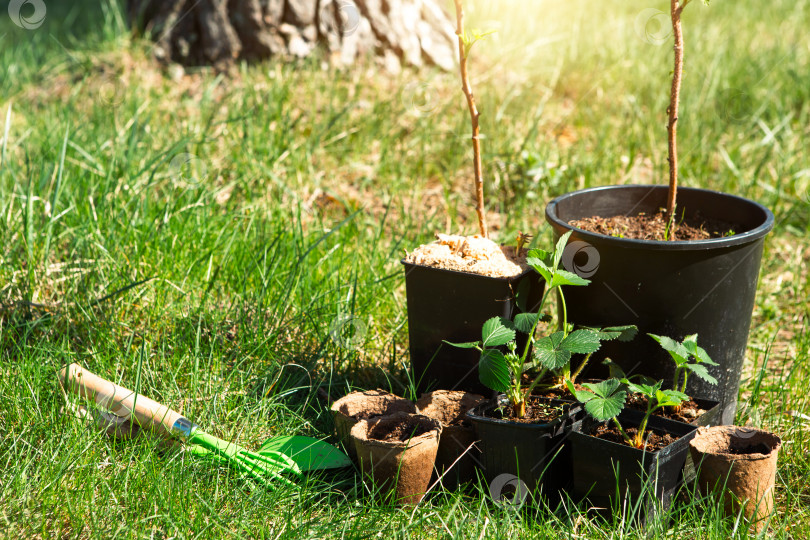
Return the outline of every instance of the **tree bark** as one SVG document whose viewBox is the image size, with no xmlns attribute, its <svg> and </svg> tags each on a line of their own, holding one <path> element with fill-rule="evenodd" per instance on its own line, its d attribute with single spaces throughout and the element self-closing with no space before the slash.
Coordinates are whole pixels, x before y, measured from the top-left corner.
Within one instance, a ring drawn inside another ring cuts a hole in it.
<svg viewBox="0 0 810 540">
<path fill-rule="evenodd" d="M 278 56 L 286 58 L 304 58 L 320 46 L 327 52 L 330 60 L 340 65 L 349 65 L 361 56 L 373 54 L 385 58 L 387 68 L 397 70 L 403 65 L 434 65 L 446 70 L 452 70 L 456 62 L 452 19 L 440 8 L 440 0 L 128 0 L 128 15 L 134 28 L 149 35 L 156 42 L 155 53 L 160 59 L 188 65 L 211 65 L 224 70 L 236 60 L 258 60 Z"/>
</svg>

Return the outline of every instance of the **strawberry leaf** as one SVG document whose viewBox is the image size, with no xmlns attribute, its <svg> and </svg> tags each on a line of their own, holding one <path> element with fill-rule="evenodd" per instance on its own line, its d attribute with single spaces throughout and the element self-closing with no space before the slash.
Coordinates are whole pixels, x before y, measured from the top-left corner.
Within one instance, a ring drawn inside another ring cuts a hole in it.
<svg viewBox="0 0 810 540">
<path fill-rule="evenodd" d="M 482 343 L 484 347 L 494 347 L 506 344 L 515 339 L 515 331 L 503 323 L 512 324 L 499 317 L 493 317 L 485 322 L 482 329 Z"/>
<path fill-rule="evenodd" d="M 498 392 L 506 392 L 509 388 L 511 380 L 510 373 L 504 356 L 498 349 L 485 349 L 481 354 L 479 361 L 479 380 L 487 387 Z"/>
<path fill-rule="evenodd" d="M 571 352 L 559 349 L 559 347 L 564 338 L 564 332 L 558 331 L 549 336 L 541 338 L 534 343 L 533 355 L 538 364 L 547 369 L 554 370 L 563 366 L 571 359 Z"/>
<path fill-rule="evenodd" d="M 598 350 L 601 345 L 598 334 L 590 330 L 584 329 L 580 329 L 569 334 L 562 342 L 559 348 L 572 353 L 589 354 Z"/>
</svg>

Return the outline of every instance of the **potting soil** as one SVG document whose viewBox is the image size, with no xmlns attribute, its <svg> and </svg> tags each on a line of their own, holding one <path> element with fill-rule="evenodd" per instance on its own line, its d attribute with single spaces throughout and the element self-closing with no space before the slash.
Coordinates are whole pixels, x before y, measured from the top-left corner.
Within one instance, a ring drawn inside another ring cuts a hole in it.
<svg viewBox="0 0 810 540">
<path fill-rule="evenodd" d="M 635 216 L 622 215 L 607 217 L 596 216 L 568 222 L 573 226 L 587 231 L 621 238 L 666 241 L 668 232 L 665 212 L 659 212 L 651 215 L 641 213 Z M 723 237 L 733 233 L 735 229 L 734 225 L 720 221 L 707 219 L 697 215 L 682 221 L 676 218 L 675 240 L 683 241 L 690 240 L 699 240 Z"/>
</svg>

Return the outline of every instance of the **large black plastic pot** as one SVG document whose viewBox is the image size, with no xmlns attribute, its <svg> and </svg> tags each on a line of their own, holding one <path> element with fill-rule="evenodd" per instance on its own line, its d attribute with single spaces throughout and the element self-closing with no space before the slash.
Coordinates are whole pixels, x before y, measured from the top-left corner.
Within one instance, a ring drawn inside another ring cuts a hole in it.
<svg viewBox="0 0 810 540">
<path fill-rule="evenodd" d="M 689 451 L 689 442 L 697 432 L 697 426 L 651 417 L 647 428 L 660 433 L 665 432 L 680 438 L 670 445 L 655 452 L 649 452 L 589 435 L 600 424 L 593 424 L 580 431 L 571 431 L 570 442 L 573 472 L 574 496 L 578 499 L 587 499 L 592 505 L 602 508 L 621 509 L 628 498 L 632 504 L 640 503 L 642 510 L 640 517 L 646 517 L 651 510 L 659 506 L 666 508 L 683 480 L 683 472 Z M 620 420 L 624 428 L 637 427 L 638 423 L 620 415 Z"/>
<path fill-rule="evenodd" d="M 773 227 L 774 215 L 760 204 L 740 197 L 701 189 L 681 188 L 678 193 L 678 207 L 689 215 L 698 212 L 705 218 L 720 220 L 735 224 L 735 235 L 708 240 L 662 242 L 611 237 L 585 231 L 569 225 L 569 221 L 594 216 L 636 215 L 641 212 L 652 214 L 665 205 L 667 186 L 636 186 L 629 185 L 593 188 L 566 194 L 551 201 L 546 208 L 546 219 L 553 227 L 557 237 L 573 229 L 563 260 L 564 267 L 592 281 L 588 287 L 565 287 L 569 323 L 598 327 L 633 323 L 639 327 L 639 335 L 632 342 L 606 342 L 591 361 L 585 376 L 603 378 L 609 375 L 600 360 L 610 357 L 629 373 L 640 373 L 659 379 L 671 380 L 674 370 L 670 356 L 646 332 L 681 339 L 690 334 L 699 333 L 699 343 L 719 365 L 709 370 L 719 381 L 717 386 L 710 385 L 693 376 L 689 378 L 688 394 L 721 402 L 721 423 L 733 422 L 765 236 Z"/>
<path fill-rule="evenodd" d="M 571 471 L 571 456 L 569 447 L 563 443 L 571 430 L 579 429 L 581 422 L 581 407 L 571 402 L 534 397 L 536 401 L 563 407 L 563 413 L 552 422 L 543 424 L 528 424 L 492 417 L 496 403 L 482 404 L 467 413 L 467 417 L 472 423 L 481 448 L 481 467 L 485 478 L 490 486 L 498 484 L 499 477 L 519 477 L 530 494 L 538 491 L 552 503 L 559 501 L 561 492 L 570 489 Z"/>
<path fill-rule="evenodd" d="M 403 260 L 405 271 L 410 353 L 411 363 L 418 391 L 422 392 L 438 389 L 461 390 L 491 395 L 491 391 L 480 383 L 477 369 L 480 352 L 475 349 L 461 349 L 446 344 L 442 341 L 467 342 L 480 340 L 482 327 L 485 321 L 496 316 L 508 318 L 525 311 L 536 311 L 542 298 L 543 286 L 539 275 L 531 269 L 513 278 L 496 278 L 411 264 Z M 526 335 L 518 335 L 519 348 L 525 344 Z"/>
</svg>

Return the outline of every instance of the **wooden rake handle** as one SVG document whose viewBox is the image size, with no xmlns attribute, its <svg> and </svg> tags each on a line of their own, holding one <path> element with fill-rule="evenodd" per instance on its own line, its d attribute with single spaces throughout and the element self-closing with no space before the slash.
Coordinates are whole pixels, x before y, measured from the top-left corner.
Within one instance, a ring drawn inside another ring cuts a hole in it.
<svg viewBox="0 0 810 540">
<path fill-rule="evenodd" d="M 147 397 L 102 378 L 74 363 L 60 370 L 58 376 L 63 387 L 69 392 L 75 393 L 87 399 L 94 400 L 100 407 L 105 408 L 122 418 L 134 420 L 140 427 L 154 430 L 163 435 L 183 435 L 187 437 L 195 426 L 179 413 Z"/>
</svg>

